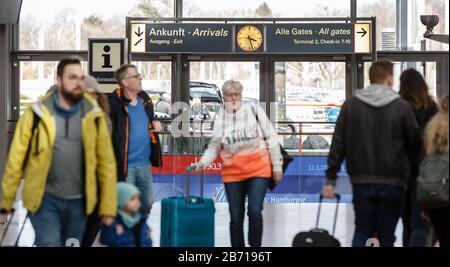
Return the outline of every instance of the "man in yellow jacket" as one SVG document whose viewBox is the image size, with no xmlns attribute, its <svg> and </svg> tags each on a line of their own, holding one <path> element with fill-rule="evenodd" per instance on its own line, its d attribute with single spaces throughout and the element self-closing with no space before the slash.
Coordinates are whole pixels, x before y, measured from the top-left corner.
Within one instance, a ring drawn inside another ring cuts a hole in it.
<svg viewBox="0 0 450 267">
<path fill-rule="evenodd" d="M 111 224 L 116 213 L 117 202 L 116 189 L 116 164 L 113 149 L 105 115 L 94 100 L 87 94 L 83 92 L 83 83 L 84 77 L 79 59 L 68 59 L 60 60 L 57 69 L 57 86 L 50 91 L 20 117 L 11 146 L 2 182 L 3 196 L 1 208 L 9 212 L 12 208 L 21 179 L 24 176 L 23 205 L 28 211 L 32 225 L 35 231 L 35 246 L 64 246 L 69 239 L 81 241 L 86 224 L 87 217 L 98 204 L 98 211 L 103 223 Z"/>
</svg>

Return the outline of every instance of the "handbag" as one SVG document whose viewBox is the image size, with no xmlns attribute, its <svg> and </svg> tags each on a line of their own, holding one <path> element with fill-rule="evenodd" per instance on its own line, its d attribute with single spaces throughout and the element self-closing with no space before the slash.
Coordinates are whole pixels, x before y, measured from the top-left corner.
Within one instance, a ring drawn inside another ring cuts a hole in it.
<svg viewBox="0 0 450 267">
<path fill-rule="evenodd" d="M 292 156 L 290 156 L 286 150 L 285 150 L 281 144 L 279 144 L 280 150 L 281 155 L 282 155 L 283 161 L 282 168 L 284 174 L 290 163 L 294 160 Z M 274 190 L 276 186 L 276 182 L 273 176 L 272 176 L 268 185 L 269 189 L 273 191 Z M 256 118 L 257 123 L 259 126 L 259 121 L 258 116 L 253 106 L 252 105 L 252 110 Z M 264 135 L 263 139 L 266 141 L 266 137 Z M 261 129 L 262 131 L 262 127 L 260 125 Z"/>
</svg>

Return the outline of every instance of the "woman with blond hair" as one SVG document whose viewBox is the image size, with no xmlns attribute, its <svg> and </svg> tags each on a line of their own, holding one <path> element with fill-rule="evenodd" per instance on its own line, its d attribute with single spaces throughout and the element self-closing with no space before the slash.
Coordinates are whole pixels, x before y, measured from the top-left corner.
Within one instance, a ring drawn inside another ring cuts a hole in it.
<svg viewBox="0 0 450 267">
<path fill-rule="evenodd" d="M 441 99 L 440 110 L 431 120 L 428 124 L 425 131 L 425 147 L 427 156 L 439 154 L 446 156 L 448 161 L 449 145 L 449 112 L 448 108 L 449 104 L 449 98 L 448 94 Z M 448 202 L 446 207 L 434 208 L 427 208 L 423 210 L 423 216 L 430 219 L 435 231 L 441 247 L 449 247 L 449 213 Z M 447 187 L 448 185 L 448 175 L 447 177 Z"/>
</svg>

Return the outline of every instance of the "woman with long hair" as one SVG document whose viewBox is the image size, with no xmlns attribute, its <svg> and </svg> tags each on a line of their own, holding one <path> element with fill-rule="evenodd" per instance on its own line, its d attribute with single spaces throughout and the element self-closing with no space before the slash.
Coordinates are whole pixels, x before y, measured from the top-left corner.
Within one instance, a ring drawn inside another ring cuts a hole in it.
<svg viewBox="0 0 450 267">
<path fill-rule="evenodd" d="M 425 131 L 425 143 L 426 155 L 441 154 L 446 154 L 448 159 L 449 147 L 449 97 L 447 93 L 441 100 L 439 113 L 433 117 L 431 121 L 428 124 Z M 438 238 L 441 247 L 449 247 L 449 208 L 448 207 L 440 208 L 427 209 L 422 213 L 424 218 L 429 218 Z"/>
<path fill-rule="evenodd" d="M 419 207 L 416 196 L 416 181 L 418 174 L 418 167 L 423 158 L 423 153 L 415 158 L 412 166 L 409 186 L 406 192 L 403 214 L 402 213 L 403 229 L 403 247 L 424 247 L 430 245 L 431 227 L 429 222 L 421 217 Z M 412 106 L 415 116 L 421 132 L 423 133 L 427 123 L 438 111 L 437 106 L 433 99 L 429 93 L 429 89 L 422 75 L 414 69 L 407 69 L 402 74 L 400 78 L 400 96 Z"/>
<path fill-rule="evenodd" d="M 107 115 L 106 117 L 107 119 L 109 132 L 111 133 L 111 123 L 109 117 L 110 108 L 107 96 L 99 91 L 99 85 L 96 79 L 89 75 L 85 77 L 84 84 L 84 91 L 88 93 L 95 99 L 96 99 L 99 106 Z M 81 244 L 82 247 L 91 247 L 94 243 L 98 233 L 99 233 L 101 226 L 101 222 L 98 216 L 98 206 L 97 206 L 92 214 L 88 216 L 85 232 Z"/>
</svg>

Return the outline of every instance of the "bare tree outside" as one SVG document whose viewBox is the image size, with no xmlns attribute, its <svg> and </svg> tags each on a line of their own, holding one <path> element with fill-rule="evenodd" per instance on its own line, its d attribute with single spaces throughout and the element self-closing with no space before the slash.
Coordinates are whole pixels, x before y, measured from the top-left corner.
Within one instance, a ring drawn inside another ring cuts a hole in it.
<svg viewBox="0 0 450 267">
<path fill-rule="evenodd" d="M 395 33 L 396 21 L 396 10 L 395 6 L 396 6 L 395 0 L 380 0 L 376 1 L 366 0 L 360 0 L 358 3 L 358 16 L 364 17 L 365 16 L 376 16 L 376 23 L 377 49 L 381 49 L 382 35 L 382 31 L 392 29 Z"/>
<path fill-rule="evenodd" d="M 41 28 L 42 28 L 42 23 L 38 22 L 37 18 L 31 14 L 26 14 L 22 19 L 19 28 L 20 28 L 21 36 L 20 45 L 20 49 L 25 50 L 35 50 L 40 49 L 39 45 Z"/>
<path fill-rule="evenodd" d="M 72 50 L 76 49 L 76 21 L 77 19 L 76 14 L 76 10 L 73 8 L 65 8 L 55 15 L 54 21 L 46 26 L 44 35 L 45 37 L 44 41 L 44 45 L 45 49 L 50 50 Z"/>
<path fill-rule="evenodd" d="M 272 11 L 268 4 L 265 2 L 261 3 L 256 9 L 255 13 L 256 17 L 262 17 L 260 18 L 268 17 L 272 17 Z"/>
</svg>

